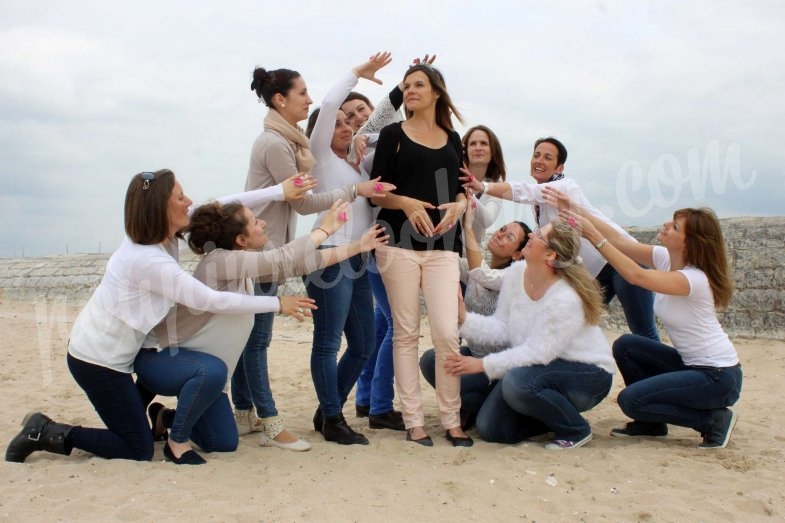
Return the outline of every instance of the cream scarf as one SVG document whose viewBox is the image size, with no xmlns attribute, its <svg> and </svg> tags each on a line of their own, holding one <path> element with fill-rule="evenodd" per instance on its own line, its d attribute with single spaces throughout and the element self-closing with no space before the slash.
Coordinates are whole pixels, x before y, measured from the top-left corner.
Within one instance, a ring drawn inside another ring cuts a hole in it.
<svg viewBox="0 0 785 523">
<path fill-rule="evenodd" d="M 264 129 L 275 132 L 288 141 L 294 153 L 297 168 L 300 173 L 306 174 L 310 172 L 315 162 L 315 160 L 311 152 L 310 141 L 299 126 L 293 126 L 280 115 L 277 110 L 270 109 L 267 114 L 264 120 Z"/>
</svg>

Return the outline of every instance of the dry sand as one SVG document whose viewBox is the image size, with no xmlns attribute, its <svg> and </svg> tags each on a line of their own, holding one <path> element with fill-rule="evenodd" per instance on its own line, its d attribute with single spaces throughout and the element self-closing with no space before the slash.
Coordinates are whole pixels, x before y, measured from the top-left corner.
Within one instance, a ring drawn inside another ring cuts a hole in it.
<svg viewBox="0 0 785 523">
<path fill-rule="evenodd" d="M 619 439 L 608 436 L 610 429 L 626 420 L 614 401 L 622 382 L 617 375 L 611 396 L 587 415 L 596 436 L 588 446 L 568 452 L 546 451 L 541 444 L 499 445 L 479 441 L 470 449 L 454 449 L 440 436 L 433 393 L 423 381 L 428 428 L 436 441 L 432 449 L 405 442 L 402 432 L 368 429 L 366 421 L 355 419 L 352 398 L 344 411 L 351 425 L 367 434 L 371 445 L 345 447 L 323 441 L 309 424 L 316 402 L 308 368 L 311 326 L 286 318 L 277 318 L 270 358 L 271 379 L 278 406 L 290 429 L 314 445 L 305 454 L 258 446 L 256 435 L 243 436 L 237 453 L 207 455 L 207 466 L 181 467 L 162 461 L 162 444 L 158 442 L 153 463 L 102 460 L 76 450 L 70 457 L 35 452 L 25 464 L 0 464 L 0 517 L 9 521 L 104 520 L 289 521 L 485 521 L 489 520 L 556 521 L 767 521 L 785 519 L 785 502 L 783 446 L 785 442 L 781 392 L 785 368 L 785 343 L 736 339 L 746 378 L 738 410 L 740 418 L 729 448 L 712 452 L 696 449 L 699 439 L 693 431 L 674 427 L 666 440 Z M 40 410 L 63 422 L 98 426 L 99 419 L 65 367 L 65 343 L 76 308 L 69 306 L 57 322 L 51 303 L 37 313 L 34 304 L 0 303 L 0 327 L 4 337 L 0 357 L 0 380 L 4 389 L 0 441 L 3 446 L 18 432 L 21 418 L 30 410 Z M 424 324 L 421 351 L 431 346 Z M 173 407 L 172 397 L 163 401 Z"/>
</svg>

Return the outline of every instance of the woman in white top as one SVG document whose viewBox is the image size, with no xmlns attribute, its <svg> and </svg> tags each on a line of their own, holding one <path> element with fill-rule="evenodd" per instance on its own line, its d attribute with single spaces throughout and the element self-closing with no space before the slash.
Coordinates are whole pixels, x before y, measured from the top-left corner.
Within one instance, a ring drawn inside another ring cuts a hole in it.
<svg viewBox="0 0 785 523">
<path fill-rule="evenodd" d="M 178 240 L 181 230 L 188 225 L 191 202 L 170 169 L 156 171 L 136 174 L 130 182 L 125 198 L 125 229 L 127 236 L 108 262 L 104 276 L 88 302 L 74 322 L 69 342 L 67 359 L 69 368 L 76 381 L 83 389 L 107 428 L 101 429 L 61 424 L 38 412 L 28 414 L 22 423 L 23 429 L 10 443 L 6 453 L 6 461 L 23 462 L 32 452 L 40 450 L 69 455 L 74 447 L 108 459 L 151 460 L 153 453 L 153 438 L 146 418 L 144 405 L 131 376 L 134 360 L 150 330 L 161 321 L 177 302 L 199 310 L 228 314 L 244 314 L 279 310 L 278 299 L 214 291 L 179 268 L 178 260 Z M 292 181 L 263 190 L 229 196 L 225 200 L 238 200 L 251 207 L 276 199 L 302 197 L 304 191 L 316 185 L 309 179 L 298 188 Z M 166 447 L 164 452 L 172 461 L 181 458 Z"/>
<path fill-rule="evenodd" d="M 314 420 L 314 429 L 322 434 L 325 440 L 343 444 L 368 444 L 367 437 L 349 427 L 342 413 L 342 409 L 364 366 L 375 347 L 373 300 L 367 272 L 367 257 L 358 254 L 342 262 L 308 274 L 303 279 L 309 296 L 315 300 L 318 308 L 314 313 L 314 327 L 311 360 L 311 373 L 319 404 Z M 345 161 L 353 134 L 347 118 L 340 106 L 361 77 L 381 83 L 375 76 L 376 72 L 390 62 L 390 53 L 378 53 L 345 75 L 326 95 L 321 107 L 311 115 L 306 133 L 310 139 L 312 152 L 316 161 L 311 173 L 320 183 L 319 191 L 328 191 L 348 184 L 369 181 L 369 176 L 364 170 Z M 358 197 L 350 206 L 351 224 L 324 243 L 323 248 L 339 247 L 357 239 L 373 222 L 372 210 L 366 198 Z M 346 337 L 346 349 L 338 360 L 337 356 L 342 344 L 342 334 Z M 385 191 L 394 187 L 378 183 Z"/>
<path fill-rule="evenodd" d="M 234 452 L 238 443 L 238 432 L 226 391 L 227 374 L 231 376 L 253 325 L 253 315 L 217 315 L 193 310 L 179 304 L 154 330 L 163 349 L 159 351 L 140 351 L 135 365 L 138 378 L 147 388 L 157 393 L 179 398 L 176 411 L 157 404 L 150 405 L 150 415 L 155 434 L 164 436 L 168 427 L 171 431 L 167 441 L 194 441 L 205 451 Z M 344 246 L 323 251 L 317 247 L 342 226 L 346 205 L 338 201 L 313 232 L 277 249 L 261 251 L 267 242 L 264 221 L 257 219 L 251 210 L 236 202 L 222 205 L 216 202 L 202 206 L 195 211 L 187 231 L 189 247 L 202 257 L 194 272 L 195 277 L 212 288 L 253 295 L 253 279 L 265 280 L 276 279 L 282 274 L 287 277 L 298 276 L 383 244 L 386 238 L 377 236 L 381 229 L 374 227 L 365 232 L 360 239 Z M 307 451 L 311 446 L 302 439 L 292 443 L 280 443 L 274 437 L 284 429 L 280 416 L 262 418 L 261 444 L 297 451 Z M 281 298 L 283 312 L 301 320 L 314 307 L 310 298 L 285 296 Z M 186 403 L 184 391 L 192 387 L 203 387 L 199 403 Z"/>
<path fill-rule="evenodd" d="M 468 130 L 462 138 L 463 150 L 463 161 L 472 175 L 482 182 L 494 183 L 506 181 L 506 169 L 499 139 L 491 129 L 483 125 L 476 125 Z M 500 212 L 502 205 L 501 200 L 484 192 L 479 197 L 475 197 L 473 201 L 476 205 L 473 226 L 475 237 L 480 240 L 484 238 L 485 230 L 493 226 Z"/>
<path fill-rule="evenodd" d="M 707 208 L 686 208 L 675 212 L 671 221 L 665 223 L 657 237 L 662 246 L 647 245 L 631 241 L 601 220 L 588 213 L 578 216 L 565 209 L 561 212 L 569 220 L 582 219 L 583 234 L 626 280 L 655 293 L 654 310 L 666 329 L 673 347 L 638 335 L 625 334 L 613 343 L 614 358 L 627 386 L 618 397 L 619 406 L 633 421 L 611 431 L 612 436 L 667 437 L 669 424 L 693 428 L 703 436 L 699 447 L 705 449 L 725 448 L 736 423 L 737 414 L 728 408 L 739 399 L 742 383 L 742 372 L 735 348 L 717 319 L 715 309 L 726 309 L 733 293 L 733 283 L 720 224 L 714 212 Z M 552 188 L 542 193 L 555 204 L 561 199 L 563 209 L 570 201 Z"/>
<path fill-rule="evenodd" d="M 444 365 L 445 371 L 454 375 L 485 373 L 488 378 L 498 381 L 480 409 L 476 421 L 479 435 L 488 442 L 515 443 L 551 432 L 556 435 L 546 449 L 558 450 L 578 448 L 591 440 L 592 434 L 589 424 L 580 414 L 600 403 L 610 391 L 614 364 L 608 343 L 598 325 L 602 309 L 602 298 L 597 284 L 583 266 L 579 256 L 580 238 L 576 230 L 557 221 L 533 232 L 523 251 L 525 261 L 514 263 L 506 272 L 496 310 L 492 317 L 468 312 L 462 304 L 459 313 L 461 334 L 489 345 L 504 345 L 506 349 L 477 358 L 470 356 L 450 355 Z"/>
</svg>

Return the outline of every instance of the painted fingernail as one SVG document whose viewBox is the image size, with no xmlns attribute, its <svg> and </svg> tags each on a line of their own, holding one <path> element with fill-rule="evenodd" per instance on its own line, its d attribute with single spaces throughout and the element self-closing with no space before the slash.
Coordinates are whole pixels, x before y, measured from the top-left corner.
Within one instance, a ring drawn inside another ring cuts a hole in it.
<svg viewBox="0 0 785 523">
<path fill-rule="evenodd" d="M 304 183 L 304 181 L 302 177 L 299 176 L 294 179 L 294 185 L 297 187 L 301 187 Z"/>
</svg>

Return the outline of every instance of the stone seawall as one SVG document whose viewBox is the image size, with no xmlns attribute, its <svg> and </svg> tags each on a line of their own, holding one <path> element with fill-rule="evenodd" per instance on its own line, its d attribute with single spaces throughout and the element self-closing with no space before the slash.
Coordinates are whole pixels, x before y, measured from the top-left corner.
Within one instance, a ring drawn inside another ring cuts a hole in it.
<svg viewBox="0 0 785 523">
<path fill-rule="evenodd" d="M 730 262 L 734 272 L 736 291 L 730 308 L 718 317 L 731 336 L 785 340 L 785 221 L 785 217 L 744 217 L 721 220 L 729 251 Z M 102 276 L 109 254 L 77 254 L 51 257 L 0 259 L 0 297 L 3 301 L 64 300 L 77 306 L 87 300 Z M 607 327 L 621 331 L 627 330 L 623 315 L 617 301 L 613 300 L 605 321 Z M 634 227 L 627 230 L 642 242 L 652 243 L 656 235 L 657 227 Z M 304 293 L 302 281 L 295 278 L 289 280 L 282 290 L 284 294 Z M 199 260 L 190 251 L 181 251 L 181 265 L 190 272 Z"/>
</svg>

